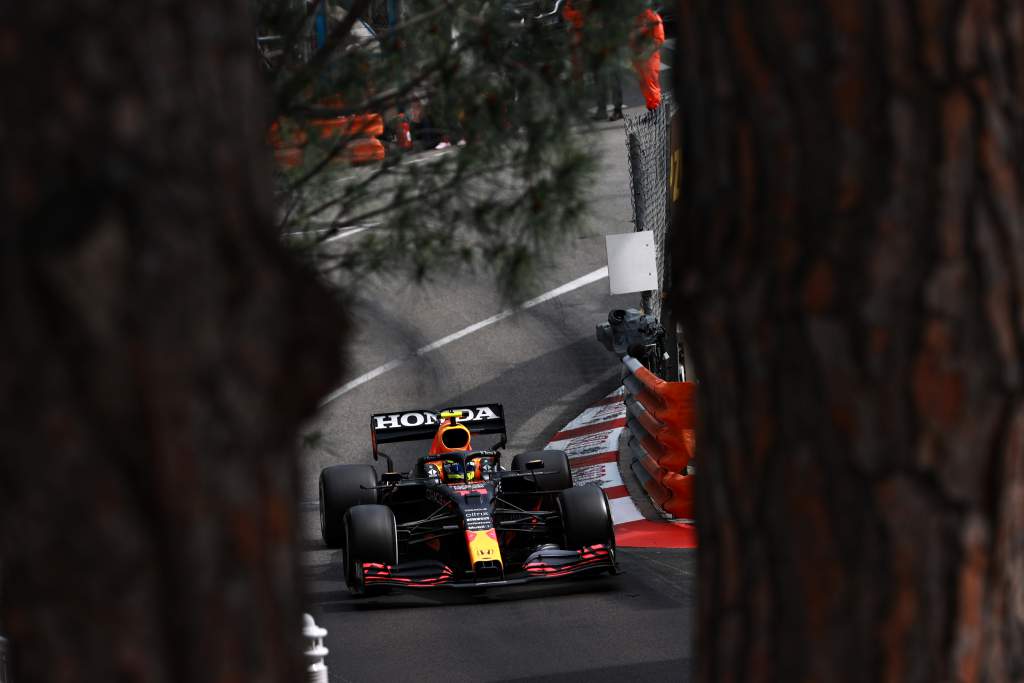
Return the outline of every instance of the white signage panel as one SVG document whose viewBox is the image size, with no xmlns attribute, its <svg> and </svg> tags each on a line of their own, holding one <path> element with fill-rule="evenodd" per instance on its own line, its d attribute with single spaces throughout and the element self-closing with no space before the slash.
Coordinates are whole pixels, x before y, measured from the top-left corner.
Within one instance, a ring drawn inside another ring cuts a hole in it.
<svg viewBox="0 0 1024 683">
<path fill-rule="evenodd" d="M 624 294 L 659 289 L 658 283 L 654 235 L 650 230 L 623 234 L 606 236 L 606 243 L 610 290 L 610 294 Z"/>
</svg>

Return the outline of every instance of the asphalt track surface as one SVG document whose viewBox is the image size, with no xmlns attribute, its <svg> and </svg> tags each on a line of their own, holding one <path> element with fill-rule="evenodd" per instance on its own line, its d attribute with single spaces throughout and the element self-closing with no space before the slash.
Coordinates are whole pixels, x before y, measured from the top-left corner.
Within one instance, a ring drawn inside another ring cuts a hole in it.
<svg viewBox="0 0 1024 683">
<path fill-rule="evenodd" d="M 458 404 L 497 402 L 504 404 L 510 439 L 506 452 L 541 446 L 566 422 L 617 385 L 617 360 L 595 340 L 595 325 L 606 320 L 609 309 L 638 305 L 638 295 L 609 296 L 607 278 L 600 278 L 523 311 L 515 313 L 431 351 L 416 356 L 416 351 L 508 310 L 509 304 L 500 299 L 488 274 L 439 273 L 430 282 L 418 284 L 382 277 L 364 283 L 360 298 L 353 302 L 357 333 L 348 350 L 350 366 L 342 385 L 394 363 L 389 370 L 332 398 L 305 431 L 320 433 L 322 445 L 305 453 L 302 463 L 303 499 L 315 499 L 318 471 L 327 464 L 368 461 L 370 450 L 369 418 L 372 413 L 416 409 L 435 409 Z M 594 184 L 587 233 L 566 243 L 561 250 L 550 255 L 533 288 L 521 296 L 524 301 L 546 294 L 607 267 L 604 235 L 633 231 L 621 123 L 607 123 L 585 133 L 602 154 L 604 165 Z M 391 448 L 400 469 L 408 468 L 420 450 L 397 445 Z M 344 248 L 345 240 L 331 244 L 332 248 Z"/>
<path fill-rule="evenodd" d="M 315 619 L 328 630 L 329 668 L 331 682 L 416 681 L 458 683 L 464 681 L 573 681 L 690 681 L 691 650 L 686 638 L 692 631 L 695 555 L 693 550 L 620 549 L 621 575 L 511 587 L 475 595 L 451 589 L 354 599 L 344 588 L 337 561 L 307 568 Z"/>
<path fill-rule="evenodd" d="M 595 340 L 594 328 L 612 308 L 637 306 L 637 295 L 609 296 L 607 278 L 600 278 L 474 330 L 473 326 L 506 310 L 487 275 L 454 274 L 420 285 L 381 278 L 368 283 L 354 309 L 359 332 L 348 350 L 352 365 L 342 383 L 360 380 L 328 401 L 306 431 L 320 433 L 321 444 L 304 452 L 301 473 L 304 542 L 303 565 L 308 584 L 311 613 L 328 631 L 330 681 L 553 681 L 690 680 L 695 557 L 694 550 L 620 549 L 621 575 L 531 584 L 476 593 L 447 589 L 364 598 L 352 598 L 343 584 L 339 552 L 326 549 L 321 542 L 315 500 L 319 469 L 342 462 L 370 462 L 369 415 L 376 412 L 490 402 L 503 403 L 510 435 L 506 464 L 513 453 L 542 446 L 567 422 L 618 385 L 618 361 Z M 523 300 L 546 294 L 606 267 L 605 235 L 632 231 L 622 124 L 610 122 L 586 132 L 604 164 L 593 187 L 588 232 L 551 257 L 534 288 Z M 406 471 L 423 447 L 392 448 L 399 468 Z M 470 327 L 470 333 L 417 356 L 416 351 Z M 643 110 L 627 88 L 627 115 Z"/>
</svg>

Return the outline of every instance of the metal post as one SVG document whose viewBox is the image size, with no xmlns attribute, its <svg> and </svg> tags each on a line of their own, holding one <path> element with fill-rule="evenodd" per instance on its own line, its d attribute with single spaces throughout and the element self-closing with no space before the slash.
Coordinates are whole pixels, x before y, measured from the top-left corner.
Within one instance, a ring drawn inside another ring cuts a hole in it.
<svg viewBox="0 0 1024 683">
<path fill-rule="evenodd" d="M 303 636 L 310 640 L 309 648 L 303 653 L 308 662 L 305 680 L 309 683 L 328 683 L 328 670 L 324 660 L 329 651 L 323 644 L 323 639 L 327 633 L 326 629 L 317 626 L 311 615 L 303 613 Z"/>
<path fill-rule="evenodd" d="M 680 369 L 678 329 L 677 322 L 669 302 L 664 300 L 661 309 L 662 317 L 660 321 L 665 332 L 663 355 L 661 359 L 663 371 L 662 379 L 669 381 L 678 381 L 682 380 Z M 666 258 L 666 268 L 670 262 Z"/>
<path fill-rule="evenodd" d="M 663 112 L 661 124 L 667 133 L 665 149 L 665 167 L 666 179 L 664 235 L 662 241 L 662 269 L 659 295 L 662 299 L 660 309 L 661 321 L 666 333 L 665 340 L 665 379 L 669 381 L 679 381 L 685 378 L 685 370 L 681 368 L 680 355 L 680 329 L 678 312 L 672 310 L 671 295 L 673 280 L 673 265 L 672 261 L 675 220 L 680 193 L 682 155 L 678 113 L 667 106 L 662 108 Z"/>
<path fill-rule="evenodd" d="M 630 134 L 627 139 L 627 153 L 629 166 L 634 222 L 634 231 L 638 232 L 645 229 L 645 210 L 643 190 L 642 186 L 643 172 L 641 157 L 641 145 L 638 137 L 634 134 Z"/>
</svg>

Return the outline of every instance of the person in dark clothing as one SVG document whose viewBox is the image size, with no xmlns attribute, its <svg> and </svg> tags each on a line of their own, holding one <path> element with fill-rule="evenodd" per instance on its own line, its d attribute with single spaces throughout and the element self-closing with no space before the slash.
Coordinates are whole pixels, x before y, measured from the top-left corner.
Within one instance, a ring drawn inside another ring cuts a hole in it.
<svg viewBox="0 0 1024 683">
<path fill-rule="evenodd" d="M 410 101 L 406 109 L 406 114 L 409 126 L 409 132 L 416 149 L 421 150 L 432 149 L 443 140 L 443 133 L 436 125 L 427 111 L 423 101 L 417 97 Z"/>
<path fill-rule="evenodd" d="M 623 102 L 621 73 L 622 69 L 617 49 L 609 56 L 606 49 L 604 59 L 594 55 L 589 66 L 595 82 L 596 105 L 592 120 L 618 120 L 623 118 Z M 607 20 L 606 15 L 610 9 L 593 0 L 568 0 L 563 6 L 562 14 L 572 33 L 573 61 L 578 70 L 583 39 L 585 31 L 585 20 L 592 22 L 588 28 L 599 31 L 602 22 Z M 613 109 L 612 113 L 607 115 L 607 105 L 610 98 Z"/>
<path fill-rule="evenodd" d="M 430 116 L 425 114 L 418 120 L 410 122 L 410 130 L 413 141 L 417 144 L 420 149 L 425 150 L 433 149 L 443 142 L 445 138 L 443 131 L 431 120 Z"/>
<path fill-rule="evenodd" d="M 607 101 L 610 92 L 613 109 L 611 114 L 607 115 L 607 120 L 612 121 L 623 119 L 623 99 L 621 77 L 621 66 L 613 60 L 613 63 L 607 66 L 604 71 L 595 70 L 595 77 L 597 89 L 596 109 L 593 116 L 593 120 L 605 120 Z"/>
</svg>

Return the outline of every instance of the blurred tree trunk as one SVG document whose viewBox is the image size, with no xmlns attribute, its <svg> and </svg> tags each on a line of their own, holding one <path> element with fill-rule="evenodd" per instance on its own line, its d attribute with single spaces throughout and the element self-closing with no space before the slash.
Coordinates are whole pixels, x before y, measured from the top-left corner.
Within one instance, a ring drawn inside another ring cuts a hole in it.
<svg viewBox="0 0 1024 683">
<path fill-rule="evenodd" d="M 2 264 L 0 272 L 0 550 L 4 567 L 3 622 L 18 649 L 16 681 L 283 681 L 300 679 L 299 618 L 302 586 L 298 570 L 294 431 L 339 374 L 338 345 L 344 324 L 328 294 L 282 250 L 277 237 L 264 141 L 266 118 L 246 2 L 102 3 L 9 2 L 0 12 L 0 143 Z"/>
<path fill-rule="evenodd" d="M 749 3 L 682 0 L 676 78 L 684 126 L 684 188 L 676 241 L 676 310 L 682 311 L 701 386 L 699 678 L 704 681 L 1018 681 L 1024 679 L 1024 231 L 1022 154 L 1024 75 L 1024 11 L 1019 3 L 950 2 L 772 1 Z"/>
</svg>

